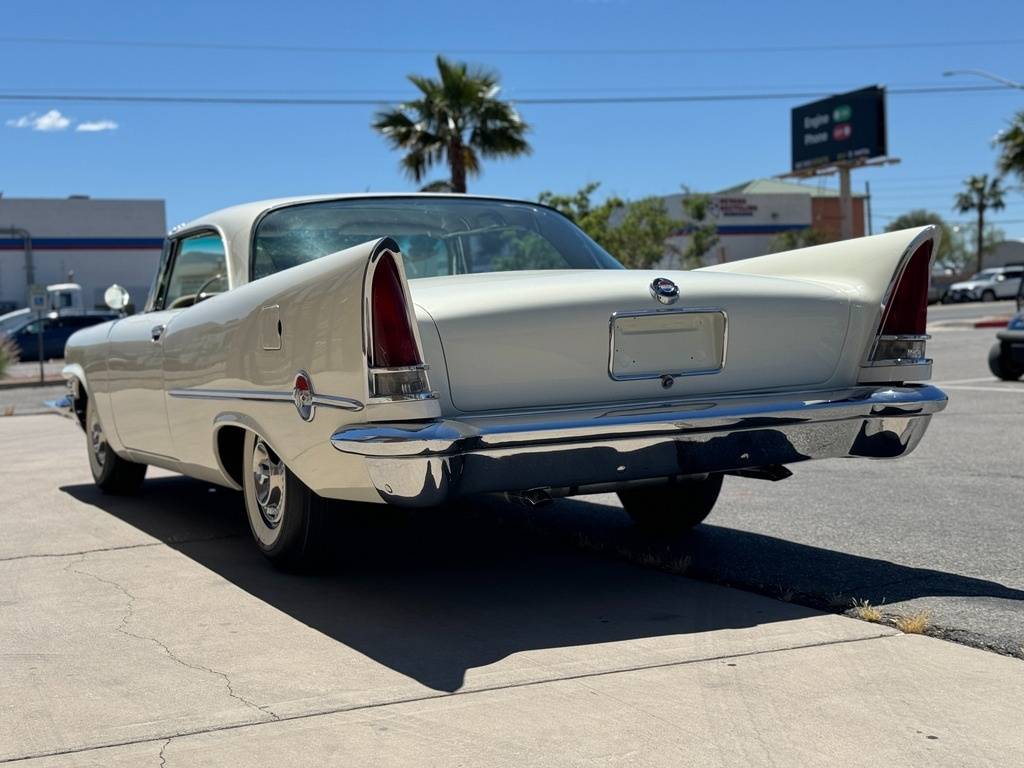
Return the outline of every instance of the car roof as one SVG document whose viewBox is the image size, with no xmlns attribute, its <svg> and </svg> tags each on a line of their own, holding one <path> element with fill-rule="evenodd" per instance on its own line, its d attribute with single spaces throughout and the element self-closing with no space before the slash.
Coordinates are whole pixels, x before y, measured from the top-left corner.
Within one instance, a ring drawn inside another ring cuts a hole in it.
<svg viewBox="0 0 1024 768">
<path fill-rule="evenodd" d="M 469 199 L 526 204 L 549 208 L 551 207 L 535 201 L 499 196 L 475 195 L 456 193 L 394 192 L 367 193 L 340 193 L 272 198 L 244 203 L 219 209 L 173 227 L 168 234 L 215 224 L 226 227 L 246 222 L 250 224 L 263 213 L 278 208 L 309 203 L 351 199 L 394 199 L 411 198 L 434 199 Z"/>
</svg>

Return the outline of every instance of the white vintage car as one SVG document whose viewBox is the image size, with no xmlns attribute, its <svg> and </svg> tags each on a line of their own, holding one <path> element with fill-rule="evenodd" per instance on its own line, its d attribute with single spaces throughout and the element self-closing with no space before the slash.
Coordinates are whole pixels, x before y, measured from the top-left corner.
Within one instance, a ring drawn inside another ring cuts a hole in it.
<svg viewBox="0 0 1024 768">
<path fill-rule="evenodd" d="M 500 492 L 530 503 L 576 494 L 615 491 L 637 523 L 664 532 L 699 524 L 713 508 L 725 474 L 781 480 L 791 463 L 830 457 L 896 458 L 913 450 L 947 397 L 924 381 L 932 371 L 925 354 L 927 291 L 937 228 L 919 228 L 685 271 L 626 271 L 567 218 L 537 203 L 459 195 L 353 195 L 274 200 L 233 207 L 198 219 L 170 233 L 145 311 L 75 333 L 66 349 L 70 412 L 85 429 L 92 475 L 105 492 L 137 490 L 150 464 L 241 491 L 258 547 L 276 563 L 297 565 L 324 541 L 317 533 L 334 500 L 431 507 L 467 495 Z"/>
</svg>

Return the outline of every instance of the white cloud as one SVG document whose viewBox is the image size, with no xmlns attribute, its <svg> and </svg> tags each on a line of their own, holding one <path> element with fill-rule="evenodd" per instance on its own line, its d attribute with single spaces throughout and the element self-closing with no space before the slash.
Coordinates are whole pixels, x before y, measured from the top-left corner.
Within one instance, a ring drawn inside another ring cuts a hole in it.
<svg viewBox="0 0 1024 768">
<path fill-rule="evenodd" d="M 75 129 L 78 132 L 93 132 L 112 131 L 118 129 L 118 123 L 109 119 L 103 119 L 94 121 L 82 122 L 77 125 Z"/>
<path fill-rule="evenodd" d="M 71 120 L 55 108 L 41 115 L 33 113 L 6 121 L 7 127 L 20 128 L 30 128 L 35 131 L 52 132 L 66 130 L 71 124 Z"/>
<path fill-rule="evenodd" d="M 35 114 L 34 113 L 23 116 L 13 119 L 6 120 L 6 126 L 14 128 L 26 128 L 31 127 Z"/>
</svg>

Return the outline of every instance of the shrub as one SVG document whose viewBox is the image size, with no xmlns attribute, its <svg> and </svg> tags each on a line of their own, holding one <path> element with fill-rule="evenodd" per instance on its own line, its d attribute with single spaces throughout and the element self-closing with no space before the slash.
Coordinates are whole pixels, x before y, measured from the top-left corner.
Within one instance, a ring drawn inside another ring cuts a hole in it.
<svg viewBox="0 0 1024 768">
<path fill-rule="evenodd" d="M 0 378 L 6 376 L 7 372 L 8 366 L 18 361 L 19 357 L 17 347 L 6 335 L 0 334 Z"/>
</svg>

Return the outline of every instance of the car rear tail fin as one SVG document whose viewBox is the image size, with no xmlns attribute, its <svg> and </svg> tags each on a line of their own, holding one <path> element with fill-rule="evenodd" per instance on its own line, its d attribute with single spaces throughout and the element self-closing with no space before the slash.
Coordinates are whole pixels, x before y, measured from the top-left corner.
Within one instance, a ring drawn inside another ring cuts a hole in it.
<svg viewBox="0 0 1024 768">
<path fill-rule="evenodd" d="M 386 239 L 381 241 L 369 261 L 364 282 L 364 291 L 366 311 L 364 322 L 369 381 L 369 392 L 371 399 L 386 400 L 412 399 L 430 395 L 430 389 L 410 297 L 399 250 L 394 240 Z"/>
<path fill-rule="evenodd" d="M 884 299 L 879 332 L 867 357 L 867 365 L 872 367 L 912 365 L 930 362 L 926 357 L 926 342 L 929 337 L 926 332 L 928 297 L 933 240 L 928 239 L 916 247 L 895 276 Z"/>
</svg>

